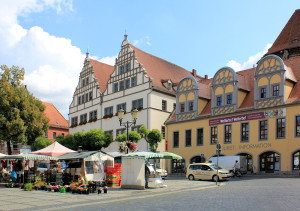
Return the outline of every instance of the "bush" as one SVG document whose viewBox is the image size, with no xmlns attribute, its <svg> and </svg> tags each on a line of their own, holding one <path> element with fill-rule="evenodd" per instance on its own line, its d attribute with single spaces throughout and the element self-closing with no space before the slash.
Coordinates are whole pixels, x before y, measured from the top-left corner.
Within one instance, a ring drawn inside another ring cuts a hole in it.
<svg viewBox="0 0 300 211">
<path fill-rule="evenodd" d="M 24 186 L 24 191 L 32 191 L 32 183 L 26 183 Z"/>
</svg>

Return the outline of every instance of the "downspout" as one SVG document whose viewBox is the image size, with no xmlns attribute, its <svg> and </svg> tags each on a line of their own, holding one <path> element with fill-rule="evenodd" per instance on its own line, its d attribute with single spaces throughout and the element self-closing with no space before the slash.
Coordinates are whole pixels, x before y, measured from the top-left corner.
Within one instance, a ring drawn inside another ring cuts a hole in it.
<svg viewBox="0 0 300 211">
<path fill-rule="evenodd" d="M 152 93 L 153 89 L 152 82 L 151 85 L 151 90 L 147 95 L 147 125 L 146 126 L 149 131 L 150 129 L 149 127 L 150 125 L 149 115 L 150 117 L 149 112 L 150 101 L 149 103 L 150 99 L 150 94 Z M 147 141 L 147 151 L 149 151 L 149 144 Z"/>
<path fill-rule="evenodd" d="M 100 113 L 99 111 L 100 115 L 100 129 L 102 129 L 102 111 L 103 97 L 102 93 L 100 93 Z"/>
</svg>

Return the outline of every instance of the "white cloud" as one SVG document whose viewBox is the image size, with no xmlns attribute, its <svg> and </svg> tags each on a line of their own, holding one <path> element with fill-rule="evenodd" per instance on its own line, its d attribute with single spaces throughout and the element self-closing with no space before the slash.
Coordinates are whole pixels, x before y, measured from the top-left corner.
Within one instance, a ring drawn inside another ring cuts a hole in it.
<svg viewBox="0 0 300 211">
<path fill-rule="evenodd" d="M 57 13 L 61 13 L 65 9 L 72 10 L 72 0 L 16 0 L 14 1 L 1 1 L 0 4 L 0 64 L 15 65 L 25 68 L 26 71 L 24 83 L 28 85 L 28 90 L 41 100 L 54 104 L 67 119 L 68 110 L 69 106 L 72 100 L 73 93 L 78 82 L 79 74 L 83 65 L 85 55 L 81 53 L 79 48 L 72 45 L 70 39 L 56 37 L 46 32 L 40 27 L 36 26 L 26 29 L 19 25 L 17 20 L 19 16 L 25 16 L 33 12 L 41 12 L 48 8 L 55 9 Z"/>
<path fill-rule="evenodd" d="M 148 36 L 146 36 L 137 40 L 134 40 L 133 43 L 134 46 L 138 46 L 144 44 L 142 43 L 146 43 L 149 47 L 150 46 L 152 45 L 150 41 L 150 37 Z"/>
<path fill-rule="evenodd" d="M 114 66 L 115 65 L 115 61 L 117 57 L 117 54 L 116 56 L 108 57 L 101 58 L 99 61 L 106 64 Z"/>
<path fill-rule="evenodd" d="M 263 50 L 264 51 L 259 52 L 254 55 L 249 57 L 247 61 L 242 64 L 234 60 L 230 60 L 227 64 L 227 66 L 232 67 L 235 71 L 239 71 L 251 68 L 266 54 L 268 50 L 272 45 L 273 44 L 267 44 Z"/>
</svg>

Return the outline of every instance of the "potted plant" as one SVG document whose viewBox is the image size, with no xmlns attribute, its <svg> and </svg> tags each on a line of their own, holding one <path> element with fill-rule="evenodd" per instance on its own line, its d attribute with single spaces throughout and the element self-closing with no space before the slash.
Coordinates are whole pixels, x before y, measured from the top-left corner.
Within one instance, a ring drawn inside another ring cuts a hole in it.
<svg viewBox="0 0 300 211">
<path fill-rule="evenodd" d="M 32 191 L 32 183 L 26 183 L 24 186 L 24 191 Z"/>
</svg>

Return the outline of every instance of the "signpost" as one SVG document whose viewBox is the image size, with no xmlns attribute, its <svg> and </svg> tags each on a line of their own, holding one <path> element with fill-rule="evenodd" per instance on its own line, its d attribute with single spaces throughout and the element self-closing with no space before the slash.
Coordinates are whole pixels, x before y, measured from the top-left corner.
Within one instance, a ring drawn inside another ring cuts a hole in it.
<svg viewBox="0 0 300 211">
<path fill-rule="evenodd" d="M 219 156 L 221 153 L 221 144 L 217 143 L 216 147 L 217 161 L 217 174 L 216 185 L 217 185 L 219 177 L 218 172 L 218 162 Z"/>
</svg>

